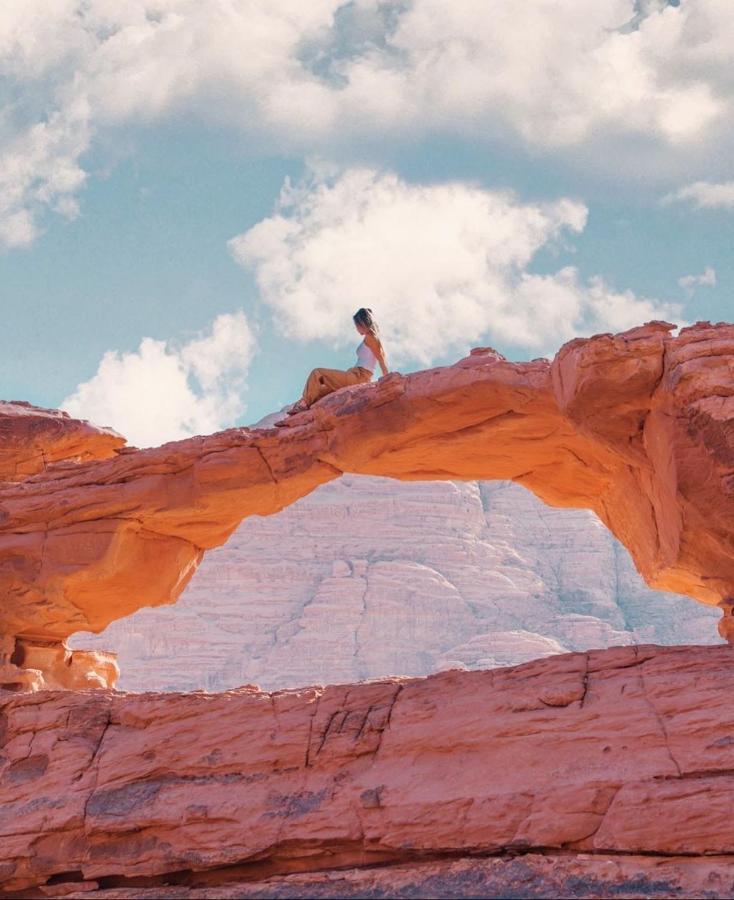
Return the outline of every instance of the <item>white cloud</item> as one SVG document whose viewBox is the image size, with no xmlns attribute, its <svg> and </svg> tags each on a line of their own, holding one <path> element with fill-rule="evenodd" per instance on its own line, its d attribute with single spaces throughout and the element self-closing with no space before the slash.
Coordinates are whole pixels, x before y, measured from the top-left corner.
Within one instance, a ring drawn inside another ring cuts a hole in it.
<svg viewBox="0 0 734 900">
<path fill-rule="evenodd" d="M 71 217 L 78 212 L 71 198 L 85 180 L 79 159 L 88 151 L 96 131 L 109 125 L 152 121 L 178 113 L 193 114 L 204 120 L 216 119 L 233 128 L 280 134 L 283 128 L 291 135 L 300 129 L 289 119 L 297 107 L 304 135 L 312 129 L 308 105 L 304 106 L 309 90 L 318 89 L 317 81 L 299 65 L 296 48 L 329 24 L 340 0 L 313 0 L 303 5 L 284 0 L 239 0 L 127 0 L 123 3 L 107 0 L 25 0 L 0 7 L 0 74 L 13 87 L 0 115 L 0 241 L 12 246 L 33 241 L 45 207 Z M 17 217 L 24 210 L 27 224 Z"/>
<path fill-rule="evenodd" d="M 245 379 L 255 348 L 255 338 L 245 315 L 240 312 L 233 314 L 222 314 L 215 319 L 209 332 L 179 346 L 172 342 L 143 338 L 137 351 L 122 353 L 112 350 L 105 353 L 94 376 L 79 386 L 60 406 L 72 415 L 115 428 L 136 446 L 151 446 L 197 434 L 208 434 L 229 426 L 244 410 Z"/>
<path fill-rule="evenodd" d="M 682 166 L 695 165 L 705 147 L 721 152 L 733 125 L 734 87 L 730 55 L 734 32 L 730 0 L 689 0 L 674 7 L 659 0 L 613 0 L 495 1 L 489 9 L 473 0 L 308 0 L 124 0 L 25 0 L 0 7 L 0 74 L 12 88 L 0 118 L 0 189 L 6 198 L 0 212 L 6 243 L 30 242 L 38 226 L 25 227 L 17 216 L 25 209 L 36 219 L 46 206 L 74 215 L 72 196 L 84 182 L 80 161 L 97 131 L 109 125 L 156 121 L 172 115 L 219 123 L 249 135 L 266 136 L 292 151 L 329 153 L 337 143 L 429 132 L 458 133 L 558 152 L 593 144 L 597 152 L 575 155 L 575 160 L 611 158 L 620 169 L 619 141 L 629 140 L 631 165 L 659 172 L 668 153 Z"/>
<path fill-rule="evenodd" d="M 75 195 L 87 177 L 79 164 L 79 157 L 88 148 L 89 136 L 85 115 L 70 107 L 54 115 L 47 121 L 32 125 L 6 142 L 0 151 L 0 242 L 12 247 L 30 244 L 37 236 L 39 229 L 36 219 L 39 209 L 49 207 L 66 218 L 73 218 L 79 213 Z"/>
<path fill-rule="evenodd" d="M 710 286 L 712 287 L 716 285 L 716 271 L 711 267 L 706 267 L 703 272 L 698 275 L 690 275 L 684 276 L 678 279 L 678 284 L 683 288 L 691 295 L 692 295 L 696 287 L 701 286 Z"/>
<path fill-rule="evenodd" d="M 636 14 L 632 0 L 601 0 L 590 5 L 574 0 L 518 4 L 509 0 L 493 4 L 491 12 L 471 0 L 447 4 L 441 0 L 423 0 L 408 7 L 390 41 L 407 59 L 405 93 L 418 115 L 476 131 L 492 130 L 493 117 L 536 146 L 576 145 L 599 132 L 642 134 L 674 143 L 699 137 L 724 111 L 713 90 L 713 72 L 709 79 L 678 65 L 675 54 L 684 54 L 695 41 L 706 40 L 711 18 L 716 23 L 728 16 L 723 4 L 715 11 L 710 0 L 691 0 L 685 9 L 661 5 L 649 6 L 632 30 L 623 28 Z M 375 58 L 374 67 L 385 68 L 385 58 Z"/>
<path fill-rule="evenodd" d="M 29 211 L 25 209 L 7 209 L 0 219 L 0 243 L 10 247 L 20 247 L 30 245 L 37 236 L 37 228 Z"/>
<path fill-rule="evenodd" d="M 699 209 L 710 208 L 734 209 L 734 181 L 715 183 L 703 181 L 699 181 L 684 187 L 673 193 L 667 195 L 662 202 L 671 203 L 676 201 L 685 202 L 690 202 Z"/>
<path fill-rule="evenodd" d="M 351 315 L 359 306 L 370 306 L 379 318 L 392 361 L 410 360 L 425 364 L 483 339 L 546 351 L 577 334 L 625 328 L 645 320 L 678 316 L 679 307 L 613 290 L 597 277 L 584 286 L 573 266 L 548 275 L 531 274 L 526 269 L 540 248 L 552 248 L 586 226 L 586 206 L 568 198 L 546 204 L 524 204 L 508 193 L 488 191 L 468 184 L 410 185 L 392 174 L 361 168 L 334 175 L 325 168 L 295 187 L 287 182 L 275 213 L 229 243 L 235 259 L 254 273 L 263 301 L 272 308 L 277 325 L 287 336 L 306 341 L 325 337 L 340 344 L 355 339 Z"/>
</svg>

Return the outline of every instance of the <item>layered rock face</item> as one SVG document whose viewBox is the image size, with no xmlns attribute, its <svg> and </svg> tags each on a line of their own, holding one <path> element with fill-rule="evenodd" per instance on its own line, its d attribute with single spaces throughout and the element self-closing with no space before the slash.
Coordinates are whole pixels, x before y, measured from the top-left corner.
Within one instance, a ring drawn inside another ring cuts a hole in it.
<svg viewBox="0 0 734 900">
<path fill-rule="evenodd" d="M 734 596 L 732 397 L 731 376 L 734 326 L 699 324 L 671 337 L 671 325 L 652 323 L 617 336 L 607 335 L 567 343 L 553 361 L 511 364 L 490 351 L 476 353 L 453 366 L 402 376 L 393 374 L 376 383 L 339 391 L 290 421 L 288 429 L 237 429 L 144 451 L 119 449 L 115 459 L 54 466 L 19 483 L 0 484 L 0 594 L 4 599 L 0 629 L 18 656 L 29 639 L 58 643 L 77 630 L 96 631 L 143 606 L 174 602 L 187 583 L 206 550 L 223 543 L 246 515 L 269 515 L 345 472 L 390 476 L 405 480 L 448 479 L 509 479 L 524 485 L 552 505 L 592 509 L 631 552 L 637 566 L 650 586 L 686 594 L 711 605 Z"/>
<path fill-rule="evenodd" d="M 401 866 L 391 883 L 411 887 L 426 883 L 425 861 L 432 861 L 434 884 L 463 886 L 458 896 L 476 896 L 470 886 L 503 878 L 497 862 L 529 853 L 528 872 L 544 870 L 534 853 L 562 853 L 564 862 L 544 875 L 570 887 L 581 870 L 608 885 L 610 873 L 641 872 L 634 896 L 677 896 L 696 883 L 704 896 L 729 896 L 732 883 L 731 805 L 734 794 L 734 708 L 729 697 L 734 661 L 730 647 L 661 648 L 641 646 L 552 657 L 511 669 L 442 673 L 430 677 L 267 693 L 248 687 L 219 694 L 124 695 L 109 691 L 0 694 L 2 730 L 0 879 L 8 895 L 49 882 L 48 893 L 109 888 L 112 896 L 134 896 L 157 879 L 182 888 L 209 884 L 210 896 L 221 896 L 224 882 L 380 864 Z M 371 874 L 340 876 L 345 896 L 356 896 Z M 299 893 L 271 883 L 265 896 L 318 896 L 318 891 Z M 610 854 L 618 868 L 604 871 L 595 857 Z M 517 876 L 517 862 L 508 861 L 504 886 Z"/>
<path fill-rule="evenodd" d="M 488 541 L 485 531 L 501 526 L 504 486 L 452 485 L 487 478 L 517 481 L 551 504 L 592 509 L 630 550 L 647 583 L 731 609 L 734 592 L 731 403 L 732 327 L 699 325 L 672 338 L 668 325 L 652 324 L 625 334 L 572 342 L 550 363 L 512 364 L 484 351 L 453 366 L 338 392 L 280 429 L 239 429 L 145 451 L 108 445 L 85 461 L 83 447 L 55 463 L 34 452 L 7 466 L 0 492 L 0 624 L 4 632 L 2 684 L 28 688 L 97 686 L 97 690 L 0 691 L 0 888 L 6 896 L 224 896 L 312 896 L 524 894 L 528 881 L 542 895 L 730 896 L 734 888 L 734 845 L 730 826 L 734 764 L 731 648 L 630 646 L 548 657 L 521 666 L 268 692 L 252 684 L 221 693 L 123 694 L 105 688 L 114 662 L 68 651 L 63 640 L 78 629 L 98 630 L 137 608 L 175 601 L 206 551 L 224 542 L 243 518 L 276 512 L 343 473 L 448 481 L 463 523 L 452 540 L 419 538 L 425 572 L 393 558 L 344 553 L 303 608 L 290 593 L 292 618 L 274 632 L 248 666 L 303 656 L 307 646 L 300 637 L 320 605 L 348 642 L 359 675 L 403 653 L 373 603 L 385 602 L 395 581 L 415 583 L 414 666 L 423 640 L 445 665 L 497 662 L 505 650 L 488 636 L 507 615 L 461 573 L 489 569 L 495 590 L 518 608 L 511 630 L 528 621 L 528 592 L 554 577 L 588 627 L 629 635 L 638 620 L 629 606 L 610 611 L 605 590 L 580 595 L 570 570 L 553 566 L 563 549 L 549 553 L 542 577 L 515 562 L 511 545 Z M 306 515 L 302 559 L 340 538 L 338 527 L 321 534 Z M 531 640 L 565 615 L 540 593 Z M 435 636 L 451 624 L 457 640 L 444 647 Z"/>
<path fill-rule="evenodd" d="M 178 883 L 174 877 L 153 887 L 99 887 L 99 882 L 61 883 L 56 887 L 44 886 L 44 895 L 93 900 L 253 900 L 322 900 L 416 898 L 423 900 L 447 900 L 453 898 L 522 898 L 528 900 L 571 897 L 592 900 L 618 900 L 622 898 L 692 898 L 706 900 L 729 897 L 734 891 L 734 861 L 730 856 L 703 859 L 699 857 L 585 853 L 544 850 L 540 852 L 481 857 L 431 858 L 418 862 L 277 876 L 249 881 L 224 881 L 216 872 L 208 878 L 199 874 L 196 887 Z"/>
<path fill-rule="evenodd" d="M 72 469 L 81 462 L 113 458 L 126 440 L 108 428 L 98 428 L 85 421 L 72 419 L 64 412 L 39 408 L 24 402 L 0 402 L 0 483 L 19 481 L 52 468 L 58 471 L 63 463 Z M 0 687 L 23 690 L 36 690 L 46 687 L 57 688 L 112 687 L 118 675 L 114 654 L 103 651 L 72 650 L 56 640 L 32 633 L 19 636 L 0 626 Z M 24 581 L 23 568 L 28 565 L 41 568 L 44 558 L 23 562 L 21 549 L 28 538 L 23 535 L 12 535 L 4 540 L 4 548 L 9 551 L 0 564 L 12 578 L 14 569 Z M 0 623 L 12 616 L 11 607 L 18 599 L 11 589 L 0 599 Z M 0 503 L 0 531 L 9 516 Z M 47 514 L 52 519 L 53 500 L 49 500 Z"/>
<path fill-rule="evenodd" d="M 632 643 L 715 643 L 717 611 L 672 594 L 657 594 L 647 589 L 623 548 L 589 510 L 554 510 L 512 482 L 399 482 L 389 479 L 347 475 L 320 488 L 275 516 L 247 518 L 224 546 L 209 552 L 175 607 L 142 610 L 111 625 L 100 635 L 75 635 L 73 644 L 117 650 L 122 676 L 118 686 L 126 690 L 222 690 L 252 681 L 269 690 L 319 683 L 347 682 L 393 675 L 424 675 L 449 667 L 484 668 L 516 664 L 554 653 Z"/>
<path fill-rule="evenodd" d="M 116 449 L 125 445 L 125 439 L 111 429 L 97 427 L 87 422 L 73 419 L 65 412 L 40 408 L 22 401 L 10 402 L 0 401 L 0 481 L 17 481 L 45 470 L 51 465 L 64 461 L 73 462 L 112 458 Z"/>
</svg>

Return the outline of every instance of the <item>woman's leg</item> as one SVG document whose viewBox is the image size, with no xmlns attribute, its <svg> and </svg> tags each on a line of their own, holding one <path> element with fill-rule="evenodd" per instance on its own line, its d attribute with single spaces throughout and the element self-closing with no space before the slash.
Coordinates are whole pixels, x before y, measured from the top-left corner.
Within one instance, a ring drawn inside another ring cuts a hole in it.
<svg viewBox="0 0 734 900">
<path fill-rule="evenodd" d="M 316 368 L 309 374 L 303 393 L 303 399 L 309 407 L 318 400 L 342 387 L 359 383 L 361 379 L 354 369 L 345 371 L 341 370 L 322 368 Z"/>
<path fill-rule="evenodd" d="M 367 369 L 360 367 L 354 367 L 346 371 L 321 368 L 313 370 L 308 377 L 302 396 L 288 411 L 287 416 L 295 415 L 303 411 L 323 397 L 342 387 L 357 384 L 369 382 L 373 374 Z M 275 424 L 280 425 L 285 425 L 285 420 Z"/>
</svg>

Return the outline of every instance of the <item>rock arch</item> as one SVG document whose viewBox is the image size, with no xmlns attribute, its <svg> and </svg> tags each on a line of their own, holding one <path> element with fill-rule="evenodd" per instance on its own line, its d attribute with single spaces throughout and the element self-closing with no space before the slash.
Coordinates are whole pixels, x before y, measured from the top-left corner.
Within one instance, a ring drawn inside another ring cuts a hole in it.
<svg viewBox="0 0 734 900">
<path fill-rule="evenodd" d="M 77 630 L 97 631 L 138 608 L 175 602 L 206 550 L 223 543 L 246 515 L 270 515 L 344 472 L 408 479 L 510 479 L 525 485 L 550 505 L 591 508 L 626 546 L 647 583 L 714 605 L 734 595 L 734 382 L 734 325 L 701 323 L 673 335 L 673 325 L 656 322 L 619 334 L 570 341 L 551 362 L 510 363 L 493 351 L 479 349 L 453 366 L 387 377 L 374 384 L 342 390 L 291 420 L 288 428 L 236 429 L 143 450 L 121 447 L 119 436 L 37 409 L 36 452 L 27 453 L 28 439 L 10 439 L 22 410 L 6 404 L 0 412 L 5 457 L 0 477 L 24 479 L 0 483 L 0 655 L 0 684 L 66 686 L 109 683 L 111 662 L 67 651 L 63 640 Z M 41 426 L 54 417 L 53 443 Z M 25 461 L 13 469 L 13 452 Z M 52 442 L 55 453 L 39 452 Z M 23 406 L 24 428 L 31 412 Z"/>
</svg>

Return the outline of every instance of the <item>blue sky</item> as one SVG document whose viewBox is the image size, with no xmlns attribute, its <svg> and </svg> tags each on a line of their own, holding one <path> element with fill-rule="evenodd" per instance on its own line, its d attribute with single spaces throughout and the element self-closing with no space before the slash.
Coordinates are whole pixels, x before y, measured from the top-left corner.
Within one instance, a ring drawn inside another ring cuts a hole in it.
<svg viewBox="0 0 734 900">
<path fill-rule="evenodd" d="M 388 357 L 403 371 L 451 362 L 477 344 L 489 343 L 518 360 L 549 353 L 570 337 L 676 313 L 686 321 L 730 319 L 734 198 L 730 139 L 734 86 L 725 49 L 734 29 L 724 0 L 684 0 L 679 4 L 602 0 L 592 10 L 581 0 L 525 4 L 521 23 L 504 0 L 479 21 L 475 2 L 457 2 L 450 17 L 436 0 L 407 3 L 319 1 L 306 11 L 286 2 L 225 4 L 222 0 L 135 0 L 124 8 L 99 0 L 84 5 L 85 26 L 79 31 L 80 3 L 12 0 L 0 19 L 1 88 L 10 101 L 0 122 L 0 281 L 5 327 L 0 335 L 2 396 L 58 407 L 117 427 L 141 445 L 255 420 L 296 397 L 313 365 L 350 367 L 355 352 L 349 313 L 365 302 L 382 320 Z M 710 270 L 700 283 L 678 283 Z"/>
</svg>

